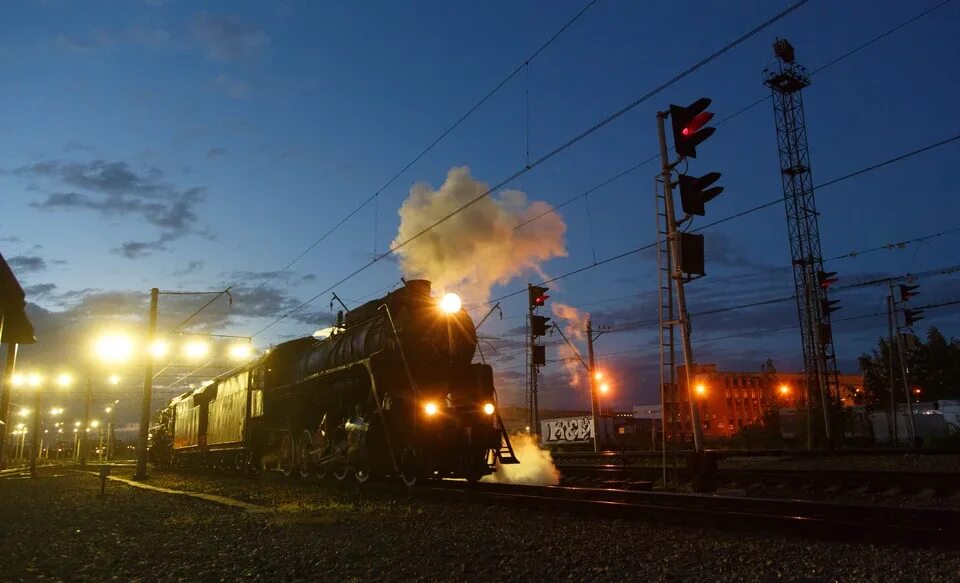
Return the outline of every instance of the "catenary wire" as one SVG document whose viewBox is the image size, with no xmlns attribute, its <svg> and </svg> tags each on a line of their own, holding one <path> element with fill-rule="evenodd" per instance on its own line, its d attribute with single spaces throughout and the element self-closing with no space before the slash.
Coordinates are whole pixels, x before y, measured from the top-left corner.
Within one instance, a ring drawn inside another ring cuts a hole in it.
<svg viewBox="0 0 960 583">
<path fill-rule="evenodd" d="M 616 120 L 650 98 L 709 63 L 804 5 L 810 0 L 800 0 L 777 14 L 675 76 L 561 144 L 546 154 L 512 174 L 484 192 L 403 241 L 399 242 L 388 251 L 375 257 L 327 288 L 281 316 L 252 335 L 257 336 L 345 282 L 351 279 L 371 266 L 421 237 L 449 219 L 475 204 L 495 191 L 535 168 Z"/>
</svg>

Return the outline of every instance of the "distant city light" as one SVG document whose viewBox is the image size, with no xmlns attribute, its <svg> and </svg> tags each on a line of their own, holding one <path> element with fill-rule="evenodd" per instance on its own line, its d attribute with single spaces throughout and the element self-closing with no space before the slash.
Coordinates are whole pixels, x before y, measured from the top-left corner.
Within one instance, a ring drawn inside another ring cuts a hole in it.
<svg viewBox="0 0 960 583">
<path fill-rule="evenodd" d="M 789 386 L 785 384 L 781 384 L 778 389 L 780 394 L 785 396 L 789 394 L 791 390 Z"/>
<path fill-rule="evenodd" d="M 250 358 L 253 352 L 252 347 L 249 343 L 239 343 L 230 346 L 229 353 L 230 357 L 236 360 L 245 360 Z"/>
<path fill-rule="evenodd" d="M 153 342 L 149 349 L 149 353 L 155 358 L 160 358 L 166 356 L 169 351 L 169 344 L 163 340 L 160 340 Z"/>
<path fill-rule="evenodd" d="M 210 348 L 208 343 L 201 341 L 191 341 L 184 346 L 184 355 L 192 359 L 198 359 L 206 356 L 209 352 Z"/>
<path fill-rule="evenodd" d="M 109 376 L 108 380 L 109 384 L 114 385 L 120 384 L 119 383 L 121 379 L 119 375 L 114 374 Z"/>
<path fill-rule="evenodd" d="M 100 338 L 96 343 L 95 349 L 97 354 L 100 359 L 106 362 L 120 362 L 128 360 L 132 354 L 133 346 L 132 342 L 126 335 L 120 334 L 112 334 Z"/>
<path fill-rule="evenodd" d="M 702 384 L 697 384 L 695 387 L 695 391 L 697 395 L 702 396 L 706 395 L 706 389 L 705 385 L 701 383 Z"/>
<path fill-rule="evenodd" d="M 56 383 L 61 387 L 66 387 L 72 384 L 73 380 L 72 376 L 68 373 L 61 373 L 57 375 Z"/>
<path fill-rule="evenodd" d="M 604 382 L 605 383 L 601 383 L 599 387 L 599 391 L 603 394 L 607 394 L 609 392 L 610 388 L 609 384 Z"/>
</svg>

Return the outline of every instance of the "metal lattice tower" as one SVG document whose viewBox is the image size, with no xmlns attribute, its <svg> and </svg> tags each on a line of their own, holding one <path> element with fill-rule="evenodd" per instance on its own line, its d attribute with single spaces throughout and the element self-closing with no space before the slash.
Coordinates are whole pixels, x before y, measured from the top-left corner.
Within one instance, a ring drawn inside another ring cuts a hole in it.
<svg viewBox="0 0 960 583">
<path fill-rule="evenodd" d="M 829 443 L 832 439 L 829 404 L 835 387 L 838 391 L 838 374 L 832 336 L 826 286 L 822 284 L 823 265 L 818 222 L 807 141 L 801 90 L 810 84 L 809 76 L 805 68 L 795 63 L 793 47 L 784 39 L 778 39 L 774 45 L 775 65 L 764 71 L 764 84 L 771 88 L 774 106 L 781 174 L 787 220 L 807 384 L 806 393 L 808 428 L 808 445 L 812 446 L 811 411 L 818 391 L 824 422 L 824 432 Z"/>
</svg>

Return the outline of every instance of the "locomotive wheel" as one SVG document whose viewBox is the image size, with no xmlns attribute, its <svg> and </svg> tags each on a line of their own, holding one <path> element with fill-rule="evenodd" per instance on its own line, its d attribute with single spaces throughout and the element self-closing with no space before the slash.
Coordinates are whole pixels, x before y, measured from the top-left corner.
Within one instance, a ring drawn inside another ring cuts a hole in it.
<svg viewBox="0 0 960 583">
<path fill-rule="evenodd" d="M 289 477 L 293 474 L 295 463 L 294 439 L 289 435 L 284 435 L 281 443 L 279 465 L 281 471 L 285 477 Z"/>
<path fill-rule="evenodd" d="M 303 430 L 301 434 L 298 460 L 298 467 L 300 476 L 303 480 L 310 478 L 312 474 L 312 462 L 310 453 L 313 449 L 313 441 L 312 434 L 307 430 Z"/>
<path fill-rule="evenodd" d="M 410 489 L 419 481 L 423 474 L 423 470 L 419 454 L 412 448 L 407 448 L 404 452 L 401 458 L 400 469 L 400 476 L 403 483 Z"/>
<path fill-rule="evenodd" d="M 349 472 L 346 467 L 340 467 L 336 469 L 332 472 L 334 477 L 337 481 L 341 481 L 345 480 Z"/>
<path fill-rule="evenodd" d="M 362 484 L 369 480 L 371 474 L 369 470 L 361 469 L 357 469 L 354 473 L 355 478 L 357 482 Z"/>
</svg>

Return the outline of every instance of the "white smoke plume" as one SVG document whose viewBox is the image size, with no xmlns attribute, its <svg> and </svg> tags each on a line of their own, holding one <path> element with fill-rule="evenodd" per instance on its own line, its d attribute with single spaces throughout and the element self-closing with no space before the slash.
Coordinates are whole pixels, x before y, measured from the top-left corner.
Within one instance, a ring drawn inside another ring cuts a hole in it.
<svg viewBox="0 0 960 583">
<path fill-rule="evenodd" d="M 495 472 L 481 479 L 482 482 L 536 485 L 558 485 L 560 478 L 560 473 L 555 466 L 549 451 L 541 448 L 537 442 L 535 436 L 527 434 L 512 434 L 510 439 L 514 452 L 519 460 L 519 464 L 498 465 Z"/>
<path fill-rule="evenodd" d="M 576 346 L 580 343 L 577 350 L 582 358 L 586 359 L 586 350 L 582 347 L 586 342 L 586 326 L 590 315 L 573 307 L 559 302 L 553 302 L 552 311 L 556 319 L 555 322 L 558 326 L 562 325 L 564 333 L 569 341 Z M 573 349 L 565 342 L 560 345 L 559 351 L 571 385 L 575 388 L 580 388 L 586 372 Z"/>
<path fill-rule="evenodd" d="M 398 250 L 401 269 L 406 277 L 432 280 L 434 292 L 455 291 L 469 303 L 485 302 L 489 297 L 493 285 L 506 283 L 525 272 L 535 272 L 545 279 L 540 264 L 550 258 L 566 256 L 564 236 L 567 227 L 559 214 L 549 213 L 520 229 L 514 229 L 520 223 L 547 212 L 551 207 L 543 201 L 528 202 L 526 195 L 518 190 L 506 190 L 483 198 Z M 488 185 L 471 177 L 468 166 L 450 168 L 443 186 L 436 190 L 426 183 L 416 183 L 399 211 L 401 221 L 394 247 L 423 231 L 488 190 Z"/>
</svg>

